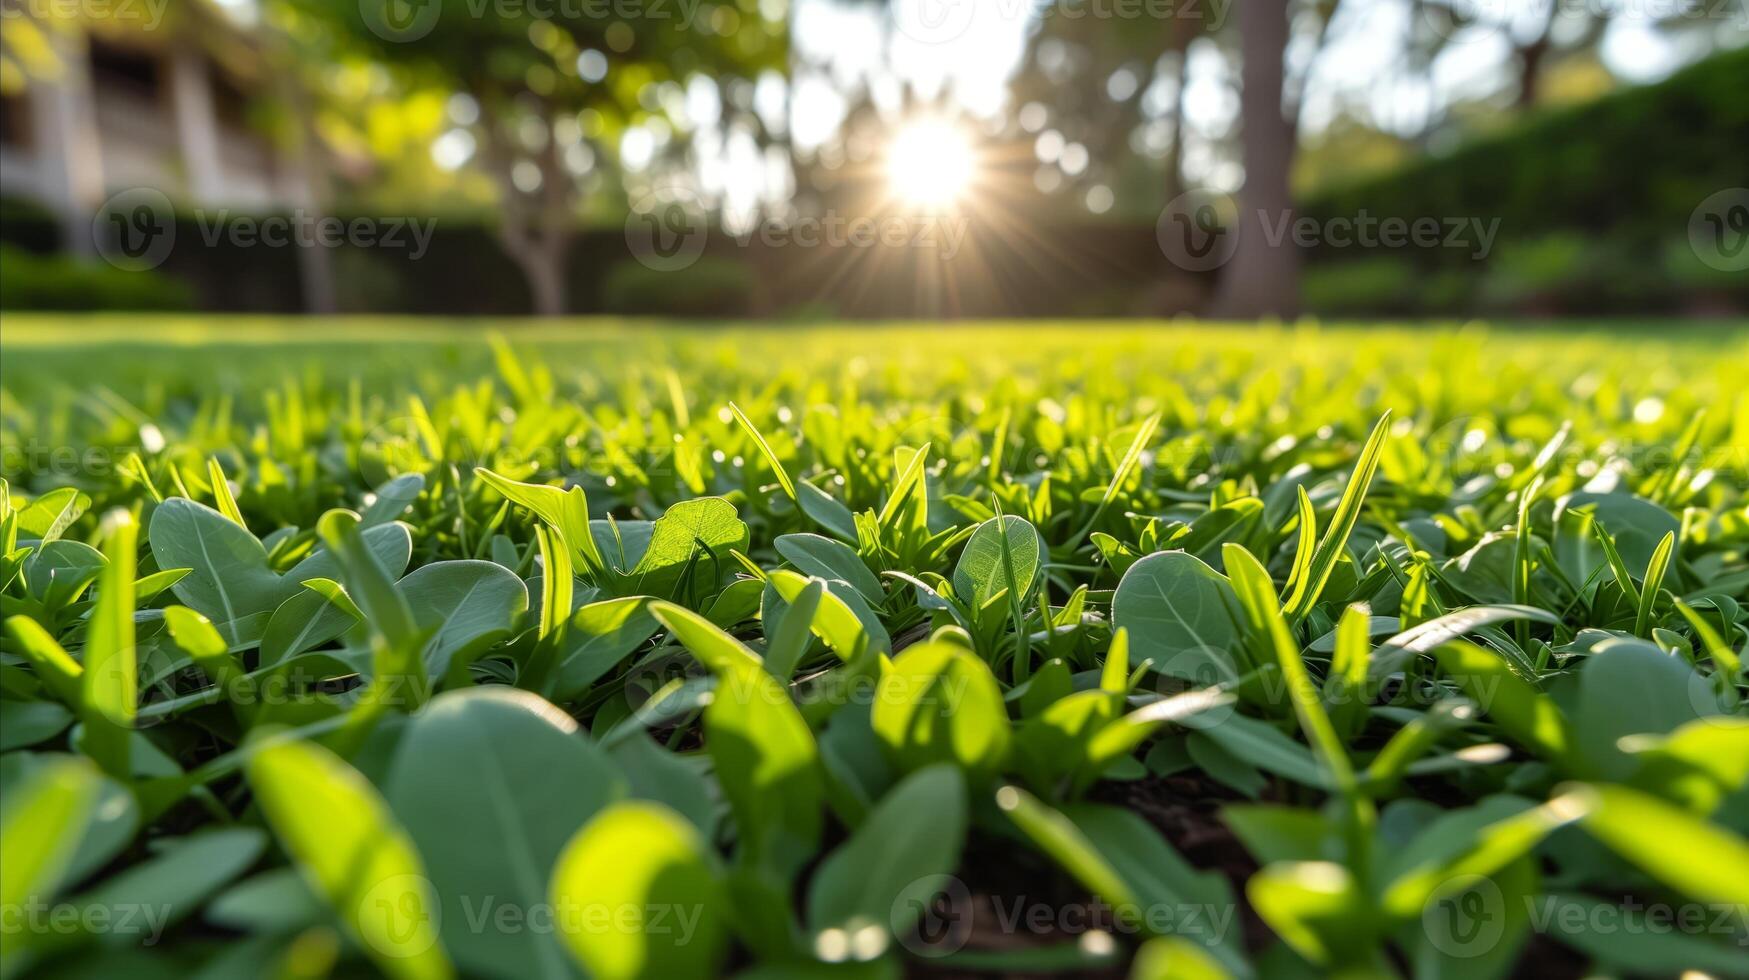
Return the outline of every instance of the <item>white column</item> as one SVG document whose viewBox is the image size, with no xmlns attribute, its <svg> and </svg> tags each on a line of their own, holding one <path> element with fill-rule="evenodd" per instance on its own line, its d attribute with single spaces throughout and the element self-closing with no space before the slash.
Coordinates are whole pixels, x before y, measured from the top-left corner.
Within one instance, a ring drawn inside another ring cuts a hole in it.
<svg viewBox="0 0 1749 980">
<path fill-rule="evenodd" d="M 186 42 L 175 44 L 170 60 L 170 82 L 179 149 L 187 181 L 186 192 L 194 203 L 211 203 L 223 193 L 217 121 L 207 60 L 198 47 Z"/>
<path fill-rule="evenodd" d="M 105 193 L 100 141 L 93 98 L 89 53 L 84 37 L 75 31 L 49 30 L 59 73 L 53 76 L 34 76 L 28 81 L 32 110 L 38 189 L 45 203 L 61 216 L 63 246 L 75 254 L 95 255 L 90 222 Z"/>
</svg>

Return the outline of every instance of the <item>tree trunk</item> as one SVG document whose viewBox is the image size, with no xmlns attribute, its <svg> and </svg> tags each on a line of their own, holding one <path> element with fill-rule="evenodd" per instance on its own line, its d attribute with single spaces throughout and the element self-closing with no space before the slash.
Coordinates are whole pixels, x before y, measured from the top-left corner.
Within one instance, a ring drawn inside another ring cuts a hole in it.
<svg viewBox="0 0 1749 980">
<path fill-rule="evenodd" d="M 1249 319 L 1269 315 L 1286 317 L 1298 314 L 1300 257 L 1290 234 L 1293 219 L 1290 179 L 1296 144 L 1295 127 L 1284 112 L 1284 56 L 1289 30 L 1285 0 L 1243 0 L 1238 4 L 1242 59 L 1241 118 L 1245 180 L 1239 196 L 1236 249 L 1223 274 L 1214 313 L 1220 317 Z M 1276 230 L 1290 229 L 1276 241 L 1271 241 Z"/>
<path fill-rule="evenodd" d="M 1544 64 L 1551 45 L 1550 39 L 1546 32 L 1542 37 L 1523 48 L 1520 52 L 1519 86 L 1515 106 L 1519 110 L 1525 110 L 1535 105 L 1540 97 Z"/>
<path fill-rule="evenodd" d="M 1541 11 L 1542 19 L 1539 31 L 1533 39 L 1518 46 L 1517 54 L 1519 59 L 1519 87 L 1514 107 L 1521 110 L 1534 106 L 1541 95 L 1541 83 L 1546 60 L 1552 46 L 1552 33 L 1559 6 L 1555 0 L 1547 0 Z"/>
<path fill-rule="evenodd" d="M 529 247 L 512 249 L 511 254 L 524 274 L 529 284 L 534 315 L 546 317 L 563 316 L 567 310 L 567 284 L 565 274 L 565 261 L 568 250 L 568 242 L 561 240 L 548 240 L 545 235 L 529 243 Z"/>
<path fill-rule="evenodd" d="M 1171 202 L 1185 191 L 1182 171 L 1183 143 L 1185 136 L 1184 113 L 1186 102 L 1184 90 L 1188 79 L 1188 48 L 1192 38 L 1189 28 L 1175 23 L 1173 46 L 1176 56 L 1173 70 L 1174 76 L 1175 103 L 1168 118 L 1170 144 L 1164 163 L 1164 201 Z"/>
<path fill-rule="evenodd" d="M 303 184 L 315 228 L 327 214 L 329 191 L 325 161 L 321 157 L 321 148 L 315 133 L 314 117 L 305 94 L 293 83 L 290 87 L 293 91 L 292 101 L 298 129 L 292 153 L 291 165 Z M 301 290 L 305 313 L 321 315 L 334 314 L 339 308 L 337 284 L 331 248 L 318 245 L 298 249 Z"/>
<path fill-rule="evenodd" d="M 316 127 L 314 106 L 304 78 L 298 73 L 294 42 L 278 31 L 268 34 L 279 91 L 291 118 L 288 146 L 283 158 L 304 193 L 304 204 L 310 212 L 311 227 L 318 227 L 327 214 L 331 191 L 327 162 Z M 297 249 L 302 309 L 307 314 L 326 315 L 338 312 L 338 292 L 331 249 L 318 244 Z"/>
<path fill-rule="evenodd" d="M 529 284 L 533 314 L 552 318 L 567 313 L 566 263 L 572 236 L 571 224 L 575 201 L 575 185 L 561 166 L 552 138 L 534 158 L 543 176 L 538 194 L 525 193 L 515 186 L 512 175 L 516 157 L 502 120 L 489 116 L 482 122 L 485 156 L 488 166 L 500 185 L 500 239 L 507 255 L 515 262 Z M 482 106 L 496 106 L 496 100 L 481 97 Z"/>
<path fill-rule="evenodd" d="M 301 300 L 305 312 L 314 315 L 330 315 L 340 311 L 331 250 L 319 245 L 298 249 Z M 313 216 L 312 228 L 318 225 L 325 215 L 318 211 Z"/>
</svg>

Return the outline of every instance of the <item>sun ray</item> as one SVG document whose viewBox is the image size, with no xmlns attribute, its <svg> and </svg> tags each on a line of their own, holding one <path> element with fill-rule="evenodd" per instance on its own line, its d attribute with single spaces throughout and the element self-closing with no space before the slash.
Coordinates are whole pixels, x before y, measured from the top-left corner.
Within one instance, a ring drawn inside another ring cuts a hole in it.
<svg viewBox="0 0 1749 980">
<path fill-rule="evenodd" d="M 930 210 L 949 210 L 972 188 L 977 176 L 977 160 L 970 141 L 964 131 L 947 120 L 925 118 L 908 123 L 896 133 L 887 151 L 887 175 L 894 196 L 910 205 Z"/>
</svg>

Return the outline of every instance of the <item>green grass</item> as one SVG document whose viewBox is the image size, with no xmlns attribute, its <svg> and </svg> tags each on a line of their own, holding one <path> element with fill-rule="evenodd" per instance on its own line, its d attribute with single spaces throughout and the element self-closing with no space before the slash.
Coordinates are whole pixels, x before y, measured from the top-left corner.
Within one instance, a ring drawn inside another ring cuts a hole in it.
<svg viewBox="0 0 1749 980">
<path fill-rule="evenodd" d="M 1739 325 L 1336 327 L 1092 324 L 685 325 L 659 323 L 8 317 L 0 338 L 0 546 L 0 783 L 4 788 L 4 975 L 573 976 L 885 976 L 941 970 L 1132 971 L 1139 977 L 1703 970 L 1728 975 L 1749 969 L 1749 725 L 1742 660 L 1749 629 L 1749 332 Z"/>
</svg>

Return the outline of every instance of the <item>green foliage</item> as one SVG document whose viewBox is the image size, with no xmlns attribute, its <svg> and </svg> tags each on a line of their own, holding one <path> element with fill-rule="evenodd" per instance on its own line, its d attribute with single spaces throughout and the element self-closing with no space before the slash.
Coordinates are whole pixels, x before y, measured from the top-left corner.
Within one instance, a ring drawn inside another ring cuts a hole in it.
<svg viewBox="0 0 1749 980">
<path fill-rule="evenodd" d="M 27 903 L 45 901 L 57 892 L 97 804 L 100 777 L 95 766 L 87 760 L 67 757 L 38 767 L 36 772 L 15 781 L 0 817 L 0 888 L 0 898 L 8 908 L 22 910 Z M 19 923 L 5 926 L 6 947 L 0 958 L 0 967 L 11 971 L 27 951 L 33 937 Z"/>
<path fill-rule="evenodd" d="M 100 262 L 61 255 L 41 255 L 8 245 L 0 245 L 0 308 L 9 310 L 122 311 L 177 311 L 193 307 L 193 292 L 184 284 L 154 271 L 127 271 Z"/>
<path fill-rule="evenodd" d="M 1453 314 L 1514 310 L 1546 315 L 1549 311 L 1609 313 L 1669 309 L 1703 297 L 1713 304 L 1749 302 L 1749 279 L 1709 267 L 1698 260 L 1685 232 L 1694 211 L 1709 195 L 1743 183 L 1737 162 L 1749 154 L 1749 110 L 1731 94 L 1749 88 L 1749 50 L 1726 50 L 1654 84 L 1634 86 L 1582 105 L 1537 113 L 1521 123 L 1385 175 L 1320 192 L 1302 205 L 1302 213 L 1315 221 L 1366 215 L 1410 221 L 1428 216 L 1499 221 L 1499 237 L 1485 256 L 1472 247 L 1437 247 L 1397 250 L 1324 247 L 1310 256 L 1304 288 L 1308 307 L 1324 315 Z"/>
<path fill-rule="evenodd" d="M 321 895 L 386 974 L 406 980 L 449 977 L 454 974 L 436 933 L 432 912 L 437 900 L 416 848 L 378 792 L 363 775 L 329 751 L 314 744 L 266 734 L 268 743 L 252 747 L 246 767 L 257 804 L 311 890 Z"/>
<path fill-rule="evenodd" d="M 526 937 L 500 931 L 469 928 L 470 917 L 498 903 L 515 908 L 535 907 L 547 897 L 546 874 L 576 831 L 626 792 L 616 764 L 577 732 L 577 723 L 537 696 L 505 687 L 476 687 L 444 693 L 405 728 L 386 795 L 426 862 L 433 889 L 443 907 L 439 920 L 444 944 L 461 968 L 474 972 L 562 978 L 570 976 L 562 950 L 544 934 Z M 540 801 L 538 805 L 505 807 L 504 800 Z"/>
<path fill-rule="evenodd" d="M 1740 341 L 1284 331 L 884 328 L 872 334 L 647 332 L 495 339 L 320 335 L 319 344 L 137 345 L 121 353 L 7 324 L 0 499 L 0 896 L 8 908 L 80 911 L 77 929 L 28 915 L 5 916 L 4 974 L 448 977 L 893 977 L 912 970 L 1133 971 L 1140 977 L 1378 974 L 1504 976 L 1552 958 L 1601 973 L 1743 972 L 1741 921 L 1657 933 L 1626 928 L 1633 901 L 1701 910 L 1749 901 L 1749 716 L 1746 705 L 1748 353 Z M 33 453 L 44 439 L 115 454 L 117 465 L 63 471 Z M 152 943 L 95 912 L 163 908 Z"/>
<path fill-rule="evenodd" d="M 876 690 L 870 718 L 871 728 L 899 770 L 909 771 L 940 762 L 955 764 L 971 774 L 989 776 L 1005 762 L 1010 737 L 999 684 L 987 665 L 968 649 L 948 640 L 934 640 L 909 648 L 888 665 Z"/>
<path fill-rule="evenodd" d="M 680 276 L 652 269 L 638 261 L 619 262 L 609 269 L 600 287 L 604 309 L 611 312 L 680 316 L 725 316 L 752 312 L 756 275 L 745 262 L 703 255 Z"/>
<path fill-rule="evenodd" d="M 1304 307 L 1327 316 L 1373 316 L 1408 315 L 1449 309 L 1465 300 L 1462 296 L 1426 297 L 1424 281 L 1414 263 L 1400 256 L 1380 256 L 1340 261 L 1331 261 L 1309 266 L 1303 273 L 1301 288 Z"/>
<path fill-rule="evenodd" d="M 710 973 L 721 954 L 728 910 L 724 886 L 702 839 L 679 816 L 655 803 L 625 802 L 608 807 L 569 841 L 553 869 L 552 908 L 570 910 L 556 923 L 560 935 L 576 959 L 602 980 L 698 976 Z"/>
</svg>

